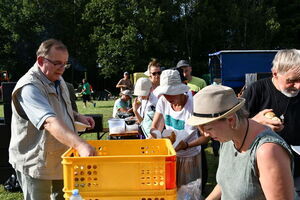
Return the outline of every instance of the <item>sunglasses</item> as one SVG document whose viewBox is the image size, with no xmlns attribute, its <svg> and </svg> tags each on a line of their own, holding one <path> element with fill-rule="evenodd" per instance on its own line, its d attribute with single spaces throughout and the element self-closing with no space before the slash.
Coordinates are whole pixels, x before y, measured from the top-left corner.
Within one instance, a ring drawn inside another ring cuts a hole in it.
<svg viewBox="0 0 300 200">
<path fill-rule="evenodd" d="M 161 75 L 162 72 L 160 70 L 159 72 L 154 72 L 150 74 L 154 75 L 152 76 Z"/>
</svg>

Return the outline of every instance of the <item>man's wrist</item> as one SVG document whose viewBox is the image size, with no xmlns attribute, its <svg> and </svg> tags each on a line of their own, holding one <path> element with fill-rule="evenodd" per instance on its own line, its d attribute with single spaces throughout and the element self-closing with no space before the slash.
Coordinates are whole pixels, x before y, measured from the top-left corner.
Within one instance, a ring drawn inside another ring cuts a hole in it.
<svg viewBox="0 0 300 200">
<path fill-rule="evenodd" d="M 79 116 L 80 116 L 80 114 L 74 111 L 74 119 L 77 120 L 78 120 Z"/>
</svg>

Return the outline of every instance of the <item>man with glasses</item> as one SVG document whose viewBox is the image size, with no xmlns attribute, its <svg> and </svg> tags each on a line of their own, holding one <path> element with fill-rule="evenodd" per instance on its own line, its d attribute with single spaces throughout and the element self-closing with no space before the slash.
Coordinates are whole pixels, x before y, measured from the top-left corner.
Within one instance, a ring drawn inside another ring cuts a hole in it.
<svg viewBox="0 0 300 200">
<path fill-rule="evenodd" d="M 177 63 L 176 68 L 181 68 L 183 70 L 183 74 L 184 76 L 187 80 L 187 84 L 194 95 L 195 94 L 199 91 L 206 86 L 206 84 L 205 80 L 202 79 L 194 76 L 192 76 L 192 68 L 187 60 L 181 60 Z"/>
<path fill-rule="evenodd" d="M 68 51 L 65 45 L 61 42 L 54 39 L 50 39 L 43 42 L 38 49 L 36 62 L 33 66 L 17 83 L 12 94 L 12 113 L 11 140 L 9 150 L 9 160 L 16 172 L 17 177 L 22 189 L 25 200 L 58 199 L 64 199 L 62 190 L 63 186 L 63 172 L 61 162 L 61 155 L 70 147 L 76 149 L 80 156 L 92 156 L 96 154 L 96 150 L 77 135 L 74 124 L 75 120 L 89 125 L 93 128 L 95 124 L 92 118 L 84 116 L 72 110 L 68 89 L 62 76 L 66 68 L 69 68 L 68 59 Z"/>
<path fill-rule="evenodd" d="M 258 122 L 267 126 L 268 126 L 276 132 L 290 145 L 300 146 L 300 136 L 298 128 L 299 128 L 300 120 L 300 50 L 295 49 L 279 50 L 273 60 L 272 73 L 272 77 L 270 78 L 261 79 L 255 82 L 246 89 L 243 95 L 246 100 L 246 107 L 249 112 L 249 117 Z M 296 199 L 300 198 L 300 156 L 294 152 L 294 181 L 295 189 L 299 197 Z M 271 111 L 276 115 L 278 120 L 273 120 L 265 116 Z"/>
</svg>

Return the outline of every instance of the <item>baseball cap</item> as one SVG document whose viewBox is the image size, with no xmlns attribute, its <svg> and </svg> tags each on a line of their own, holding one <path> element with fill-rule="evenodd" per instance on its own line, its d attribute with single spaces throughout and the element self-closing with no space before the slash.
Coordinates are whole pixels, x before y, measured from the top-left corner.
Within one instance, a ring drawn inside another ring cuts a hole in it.
<svg viewBox="0 0 300 200">
<path fill-rule="evenodd" d="M 186 60 L 181 60 L 177 63 L 176 68 L 178 68 L 186 66 L 190 66 L 189 62 Z"/>
</svg>

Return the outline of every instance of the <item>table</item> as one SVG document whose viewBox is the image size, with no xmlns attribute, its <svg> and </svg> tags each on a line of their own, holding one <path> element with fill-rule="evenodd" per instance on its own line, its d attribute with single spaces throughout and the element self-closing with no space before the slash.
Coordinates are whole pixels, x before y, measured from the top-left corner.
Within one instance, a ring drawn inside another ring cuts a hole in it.
<svg viewBox="0 0 300 200">
<path fill-rule="evenodd" d="M 116 133 L 109 133 L 109 137 L 108 138 L 112 140 L 127 139 L 142 139 L 141 136 L 138 131 L 124 131 L 126 132 Z"/>
<path fill-rule="evenodd" d="M 97 134 L 97 138 L 98 140 L 102 139 L 102 138 L 106 133 L 103 129 L 103 115 L 101 114 L 86 114 L 86 116 L 89 116 L 93 118 L 95 122 L 95 127 L 92 129 L 85 129 L 87 130 L 83 132 L 79 132 L 79 136 L 80 135 L 87 133 L 92 133 L 96 132 Z M 103 132 L 101 131 L 105 132 L 100 135 L 100 132 Z"/>
</svg>

